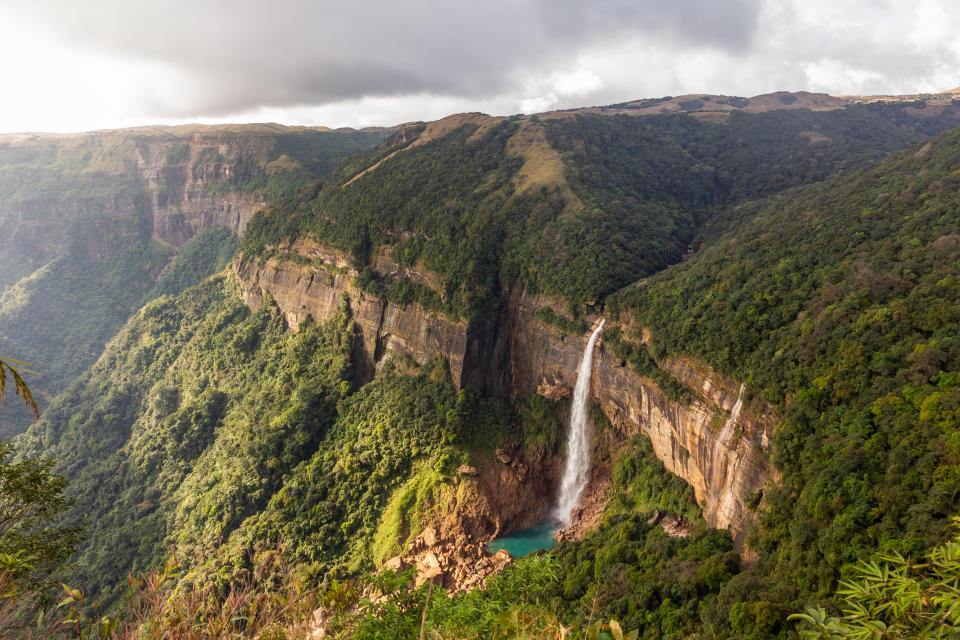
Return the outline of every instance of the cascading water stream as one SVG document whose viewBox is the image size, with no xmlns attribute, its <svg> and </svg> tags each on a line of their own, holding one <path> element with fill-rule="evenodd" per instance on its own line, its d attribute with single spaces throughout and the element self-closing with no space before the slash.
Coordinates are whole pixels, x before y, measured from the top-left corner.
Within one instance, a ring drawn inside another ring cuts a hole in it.
<svg viewBox="0 0 960 640">
<path fill-rule="evenodd" d="M 604 324 L 602 319 L 590 337 L 584 353 L 578 375 L 573 397 L 573 402 L 567 440 L 566 457 L 554 517 L 564 526 L 568 524 L 573 510 L 577 505 L 581 495 L 588 482 L 592 459 L 591 444 L 591 435 L 588 428 L 588 407 L 594 347 Z"/>
<path fill-rule="evenodd" d="M 742 408 L 742 400 L 745 387 L 745 383 L 742 383 L 739 389 L 737 399 L 731 410 L 729 417 L 725 422 L 717 437 L 714 447 L 713 456 L 713 467 L 715 476 L 721 471 L 720 464 L 720 456 L 722 448 L 729 447 L 729 443 L 734 433 L 734 427 L 739 419 Z M 715 477 L 714 482 L 719 481 Z"/>
</svg>

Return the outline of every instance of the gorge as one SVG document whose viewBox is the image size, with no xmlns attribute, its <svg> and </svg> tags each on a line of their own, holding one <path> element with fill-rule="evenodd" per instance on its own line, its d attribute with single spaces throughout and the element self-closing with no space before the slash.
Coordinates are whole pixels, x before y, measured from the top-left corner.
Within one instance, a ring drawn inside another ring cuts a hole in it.
<svg viewBox="0 0 960 640">
<path fill-rule="evenodd" d="M 348 300 L 363 337 L 365 360 L 377 367 L 386 355 L 408 356 L 423 365 L 440 355 L 449 362 L 454 383 L 461 387 L 469 381 L 519 402 L 535 393 L 551 399 L 569 398 L 577 384 L 582 355 L 586 364 L 587 347 L 601 336 L 597 329 L 584 339 L 561 334 L 537 317 L 536 311 L 558 303 L 516 289 L 497 320 L 483 319 L 475 322 L 453 321 L 414 302 L 404 306 L 382 300 L 357 288 L 351 281 L 360 273 L 344 256 L 314 244 L 302 244 L 299 253 L 313 262 L 302 266 L 285 254 L 267 259 L 262 265 L 237 261 L 234 266 L 243 286 L 244 301 L 256 311 L 266 298 L 274 302 L 294 329 L 308 316 L 320 320 L 333 316 L 344 299 Z M 661 365 L 693 395 L 689 402 L 669 399 L 654 380 L 638 374 L 603 346 L 597 354 L 592 376 L 583 377 L 584 412 L 591 397 L 613 424 L 614 432 L 601 435 L 604 445 L 612 450 L 631 436 L 642 433 L 651 439 L 655 452 L 669 470 L 691 483 L 711 525 L 730 529 L 740 541 L 751 518 L 745 501 L 762 487 L 769 476 L 769 456 L 775 412 L 759 403 L 741 419 L 742 435 L 735 441 L 713 428 L 715 421 L 731 413 L 738 400 L 737 386 L 689 359 L 667 358 Z M 546 515 L 550 500 L 536 494 L 504 512 L 504 522 L 513 522 L 513 529 L 528 525 Z M 396 272 L 391 261 L 378 256 L 370 268 L 386 276 Z M 560 476 L 548 468 L 529 472 L 543 474 L 541 482 L 554 487 Z M 426 282 L 437 277 L 427 270 L 407 268 L 407 272 Z M 582 467 L 573 469 L 572 488 L 586 479 Z M 489 523 L 489 534 L 500 534 L 503 523 Z M 387 255 L 378 249 L 374 256 Z"/>
<path fill-rule="evenodd" d="M 228 145 L 217 131 L 190 140 L 100 136 L 60 148 L 63 164 L 52 168 L 12 142 L 0 185 L 13 195 L 0 205 L 1 259 L 11 270 L 0 300 L 0 318 L 38 319 L 30 340 L 64 344 L 54 326 L 78 326 L 77 376 L 52 384 L 41 419 L 14 440 L 16 459 L 54 459 L 70 502 L 58 521 L 66 526 L 96 523 L 76 548 L 77 586 L 105 608 L 123 606 L 127 574 L 146 573 L 180 559 L 168 582 L 177 593 L 239 584 L 259 563 L 289 562 L 295 582 L 327 597 L 358 597 L 341 616 L 376 610 L 361 623 L 391 634 L 391 624 L 460 624 L 492 635 L 497 616 L 517 605 L 572 621 L 595 609 L 653 638 L 786 638 L 793 632 L 787 614 L 826 600 L 848 568 L 882 547 L 915 559 L 946 538 L 960 492 L 957 413 L 957 153 L 959 107 L 951 96 L 869 101 L 772 94 L 761 99 L 672 99 L 534 116 L 492 117 L 473 113 L 399 127 L 379 145 L 316 177 L 290 133 L 255 129 Z M 550 551 L 512 558 L 487 545 L 524 532 Z M 82 185 L 49 203 L 33 162 Z M 109 314 L 71 321 L 78 298 Z M 73 242 L 38 244 L 52 228 Z M 553 542 L 553 520 L 568 518 L 559 541 Z M 96 169 L 125 166 L 125 177 Z"/>
</svg>

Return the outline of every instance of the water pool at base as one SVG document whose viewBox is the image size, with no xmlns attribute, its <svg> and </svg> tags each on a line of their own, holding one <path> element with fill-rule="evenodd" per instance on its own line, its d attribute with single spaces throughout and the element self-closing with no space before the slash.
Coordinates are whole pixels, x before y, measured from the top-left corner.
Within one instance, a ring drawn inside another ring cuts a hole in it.
<svg viewBox="0 0 960 640">
<path fill-rule="evenodd" d="M 539 550 L 552 548 L 556 543 L 554 536 L 560 528 L 558 523 L 552 519 L 546 519 L 524 529 L 518 530 L 493 540 L 486 545 L 486 550 L 492 554 L 501 549 L 505 549 L 515 558 L 520 558 Z"/>
</svg>

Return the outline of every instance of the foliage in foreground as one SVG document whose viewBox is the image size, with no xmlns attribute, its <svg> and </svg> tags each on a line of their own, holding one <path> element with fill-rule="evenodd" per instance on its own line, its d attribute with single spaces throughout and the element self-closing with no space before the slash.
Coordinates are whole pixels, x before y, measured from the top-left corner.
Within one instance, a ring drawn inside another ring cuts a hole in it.
<svg viewBox="0 0 960 640">
<path fill-rule="evenodd" d="M 14 365 L 22 368 L 36 366 L 32 364 L 10 359 L 0 359 L 0 404 L 6 405 L 6 392 L 7 380 L 8 374 L 14 387 L 15 394 L 22 397 L 27 408 L 33 411 L 35 419 L 39 420 L 39 412 L 37 404 L 21 372 Z"/>
<path fill-rule="evenodd" d="M 871 640 L 929 640 L 960 637 L 960 533 L 953 539 L 933 549 L 922 562 L 911 562 L 898 553 L 880 553 L 870 560 L 859 563 L 852 578 L 841 582 L 838 592 L 842 613 L 840 617 L 829 616 L 821 606 L 789 617 L 800 622 L 800 636 L 808 640 L 840 640 L 844 639 Z M 960 518 L 954 517 L 954 523 L 960 523 Z"/>
<path fill-rule="evenodd" d="M 12 460 L 12 445 L 0 440 L 0 638 L 21 637 L 33 631 L 45 638 L 58 626 L 53 616 L 35 615 L 50 603 L 57 578 L 61 577 L 65 562 L 72 554 L 81 536 L 80 527 L 61 526 L 57 521 L 63 511 L 73 506 L 73 501 L 64 495 L 66 481 L 64 477 L 51 472 L 52 461 L 33 459 Z"/>
<path fill-rule="evenodd" d="M 87 613 L 82 592 L 65 586 L 58 614 L 45 616 L 47 637 L 111 640 L 211 640 L 223 638 L 258 640 L 290 640 L 316 637 L 322 628 L 325 637 L 341 640 L 397 640 L 482 638 L 488 640 L 606 640 L 636 639 L 638 631 L 624 633 L 617 621 L 592 618 L 563 624 L 543 596 L 557 580 L 558 563 L 546 556 L 524 559 L 491 580 L 487 589 L 451 595 L 429 584 L 415 586 L 412 570 L 401 573 L 387 571 L 348 582 L 315 583 L 302 568 L 286 562 L 283 548 L 262 548 L 251 556 L 250 571 L 225 587 L 183 583 L 182 569 L 173 559 L 162 568 L 128 580 L 123 609 L 116 614 Z M 0 594 L 0 613 L 10 600 Z"/>
</svg>

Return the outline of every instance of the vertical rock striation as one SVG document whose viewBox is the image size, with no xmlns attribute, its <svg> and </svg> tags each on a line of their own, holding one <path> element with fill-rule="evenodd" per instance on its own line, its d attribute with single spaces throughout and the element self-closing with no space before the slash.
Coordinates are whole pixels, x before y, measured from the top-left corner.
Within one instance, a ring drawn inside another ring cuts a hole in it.
<svg viewBox="0 0 960 640">
<path fill-rule="evenodd" d="M 136 151 L 137 169 L 149 195 L 154 240 L 173 246 L 180 246 L 203 230 L 224 225 L 240 236 L 255 212 L 267 205 L 264 195 L 212 187 L 231 178 L 231 165 L 248 159 L 251 154 L 251 143 L 256 143 L 256 138 L 227 141 L 195 133 L 187 141 L 160 139 L 141 144 Z M 183 154 L 183 162 L 171 164 L 171 153 Z"/>
<path fill-rule="evenodd" d="M 422 364 L 438 356 L 448 359 L 455 384 L 480 386 L 488 392 L 525 402 L 534 392 L 553 398 L 569 397 L 576 382 L 578 366 L 589 335 L 564 335 L 534 316 L 537 309 L 547 306 L 560 307 L 557 302 L 514 288 L 497 316 L 473 322 L 454 321 L 413 303 L 401 307 L 360 290 L 353 283 L 358 270 L 349 257 L 303 239 L 287 249 L 310 259 L 309 266 L 274 256 L 261 265 L 237 266 L 247 304 L 256 309 L 269 293 L 294 330 L 308 313 L 318 320 L 332 316 L 346 298 L 363 333 L 366 357 L 374 364 L 390 353 L 409 356 Z M 651 439 L 655 453 L 668 469 L 690 483 L 710 525 L 730 529 L 741 547 L 753 514 L 746 504 L 770 477 L 770 447 L 775 414 L 759 401 L 742 402 L 742 410 L 734 411 L 740 385 L 720 377 L 705 366 L 685 358 L 668 358 L 660 365 L 691 391 L 689 403 L 675 401 L 664 394 L 654 381 L 640 375 L 604 348 L 601 340 L 594 356 L 591 396 L 624 439 L 641 433 Z M 370 266 L 384 277 L 401 274 L 429 287 L 440 286 L 435 274 L 421 268 L 397 266 L 383 250 L 375 251 Z"/>
</svg>

